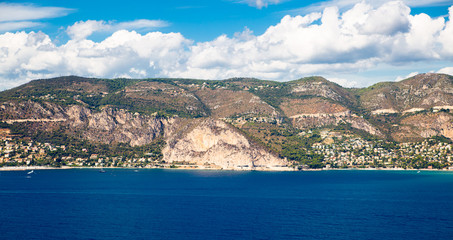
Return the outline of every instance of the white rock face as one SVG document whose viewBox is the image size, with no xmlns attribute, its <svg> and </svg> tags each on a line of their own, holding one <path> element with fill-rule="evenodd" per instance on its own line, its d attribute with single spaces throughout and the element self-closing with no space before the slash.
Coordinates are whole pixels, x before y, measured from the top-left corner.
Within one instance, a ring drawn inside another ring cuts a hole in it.
<svg viewBox="0 0 453 240">
<path fill-rule="evenodd" d="M 247 170 L 277 170 L 290 170 L 286 167 L 287 162 L 268 152 L 264 149 L 252 143 L 235 129 L 220 120 L 208 119 L 200 123 L 183 137 L 172 143 L 168 143 L 163 151 L 164 157 L 164 161 L 171 163 L 178 162 L 184 162 L 199 165 L 211 166 L 214 165 L 220 168 L 226 169 Z"/>
</svg>

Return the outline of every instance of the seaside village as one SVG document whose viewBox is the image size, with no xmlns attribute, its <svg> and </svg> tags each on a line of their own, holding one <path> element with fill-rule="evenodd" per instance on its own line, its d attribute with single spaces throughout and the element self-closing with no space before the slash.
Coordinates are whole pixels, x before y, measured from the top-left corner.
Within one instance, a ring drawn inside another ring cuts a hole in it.
<svg viewBox="0 0 453 240">
<path fill-rule="evenodd" d="M 324 140 L 320 143 L 316 143 L 308 150 L 308 154 L 315 154 L 323 156 L 323 169 L 412 169 L 432 169 L 453 170 L 452 143 L 438 138 L 426 139 L 420 142 L 398 143 L 388 142 L 381 140 L 369 141 L 353 136 L 344 136 L 334 132 L 320 133 Z M 70 149 L 63 145 L 53 145 L 49 143 L 41 143 L 30 140 L 16 140 L 3 132 L 0 136 L 0 167 L 18 167 L 35 166 L 58 167 L 127 167 L 150 168 L 174 168 L 183 167 L 183 163 L 179 164 L 175 163 L 170 164 L 162 161 L 162 155 L 150 153 L 136 154 L 132 157 L 112 156 L 91 153 L 86 149 Z M 291 165 L 297 170 L 302 170 L 309 168 L 294 161 Z"/>
</svg>

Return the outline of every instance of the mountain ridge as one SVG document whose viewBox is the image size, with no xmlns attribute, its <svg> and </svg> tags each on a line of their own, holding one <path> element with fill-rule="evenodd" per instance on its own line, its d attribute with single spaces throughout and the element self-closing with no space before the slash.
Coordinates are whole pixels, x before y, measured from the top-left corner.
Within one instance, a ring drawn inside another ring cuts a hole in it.
<svg viewBox="0 0 453 240">
<path fill-rule="evenodd" d="M 17 136 L 45 142 L 68 139 L 116 150 L 126 145 L 138 148 L 159 143 L 160 159 L 165 162 L 182 162 L 230 169 L 268 169 L 289 167 L 291 161 L 297 161 L 302 164 L 316 166 L 322 161 L 321 157 L 313 153 L 310 146 L 316 142 L 329 141 L 330 137 L 321 137 L 320 132 L 338 133 L 345 136 L 358 136 L 365 139 L 381 139 L 386 141 L 409 142 L 437 136 L 453 139 L 453 115 L 449 113 L 453 106 L 453 76 L 428 73 L 415 76 L 399 82 L 387 82 L 360 89 L 347 89 L 318 76 L 303 78 L 288 82 L 278 82 L 247 78 L 235 78 L 223 80 L 171 79 L 101 79 L 72 76 L 49 79 L 35 80 L 16 88 L 0 92 L 0 118 L 4 129 L 10 129 Z M 292 148 L 298 149 L 295 153 Z"/>
</svg>

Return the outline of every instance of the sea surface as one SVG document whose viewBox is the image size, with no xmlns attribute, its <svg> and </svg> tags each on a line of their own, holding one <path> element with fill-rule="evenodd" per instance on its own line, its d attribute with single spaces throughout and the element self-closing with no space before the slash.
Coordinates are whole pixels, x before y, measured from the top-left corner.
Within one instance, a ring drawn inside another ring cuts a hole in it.
<svg viewBox="0 0 453 240">
<path fill-rule="evenodd" d="M 0 172 L 0 239 L 381 239 L 453 239 L 453 172 L 418 171 L 327 171 L 305 172 L 261 172 L 177 170 L 161 170 L 106 169 L 105 174 L 93 169 L 70 169 L 66 170 L 36 170 L 28 176 L 27 171 Z"/>
</svg>

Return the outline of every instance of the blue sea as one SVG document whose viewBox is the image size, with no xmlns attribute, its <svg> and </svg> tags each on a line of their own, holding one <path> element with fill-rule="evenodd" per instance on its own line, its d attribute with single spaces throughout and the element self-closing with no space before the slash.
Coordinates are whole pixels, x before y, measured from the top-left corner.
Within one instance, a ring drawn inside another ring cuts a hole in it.
<svg viewBox="0 0 453 240">
<path fill-rule="evenodd" d="M 105 174 L 93 169 L 69 169 L 65 170 L 35 170 L 29 179 L 26 171 L 0 172 L 0 239 L 7 239 L 381 239 L 453 239 L 453 172 L 377 171 L 252 172 L 228 171 L 161 170 L 106 169 Z"/>
</svg>

